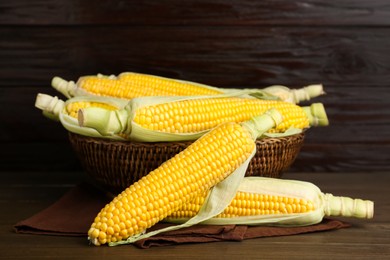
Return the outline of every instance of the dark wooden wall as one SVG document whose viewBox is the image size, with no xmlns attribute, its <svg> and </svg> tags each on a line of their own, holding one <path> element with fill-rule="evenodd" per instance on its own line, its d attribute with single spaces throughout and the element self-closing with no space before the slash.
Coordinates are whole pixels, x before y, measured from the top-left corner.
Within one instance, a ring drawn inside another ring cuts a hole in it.
<svg viewBox="0 0 390 260">
<path fill-rule="evenodd" d="M 195 81 L 222 87 L 259 87 L 275 84 L 297 87 L 313 83 L 323 83 L 328 95 L 314 100 L 325 104 L 331 125 L 325 128 L 313 128 L 308 132 L 304 146 L 291 171 L 327 171 L 331 172 L 390 171 L 390 4 L 385 0 L 344 0 L 338 1 L 312 0 L 300 1 L 278 0 L 251 1 L 247 0 L 164 0 L 160 1 L 122 0 L 100 1 L 84 0 L 0 0 L 0 161 L 2 170 L 40 170 L 57 171 L 79 169 L 79 164 L 68 143 L 66 131 L 58 124 L 45 119 L 34 106 L 35 97 L 38 92 L 57 94 L 50 86 L 50 79 L 56 75 L 73 80 L 82 75 L 99 73 L 116 74 L 125 71 L 134 71 Z"/>
</svg>

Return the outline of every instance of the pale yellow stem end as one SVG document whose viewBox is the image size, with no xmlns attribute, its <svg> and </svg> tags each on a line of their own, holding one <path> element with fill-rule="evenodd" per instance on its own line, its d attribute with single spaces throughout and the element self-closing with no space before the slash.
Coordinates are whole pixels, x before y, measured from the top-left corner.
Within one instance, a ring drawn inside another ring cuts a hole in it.
<svg viewBox="0 0 390 260">
<path fill-rule="evenodd" d="M 369 200 L 353 199 L 348 197 L 334 196 L 331 194 L 324 194 L 324 199 L 325 203 L 324 212 L 326 216 L 340 216 L 347 217 L 364 218 L 369 219 L 373 218 L 374 212 L 374 202 Z"/>
<path fill-rule="evenodd" d="M 54 120 L 58 120 L 59 115 L 60 113 L 63 109 L 65 105 L 65 102 L 57 97 L 53 97 L 49 95 L 40 93 L 36 96 L 35 107 L 42 110 L 44 115 Z"/>
<path fill-rule="evenodd" d="M 324 90 L 323 89 L 323 85 L 321 84 L 312 84 L 314 85 L 309 85 L 300 89 L 295 89 L 291 90 L 294 97 L 295 104 L 296 103 L 298 103 L 302 101 L 306 101 L 319 96 L 325 94 Z"/>
<path fill-rule="evenodd" d="M 314 103 L 309 106 L 306 106 L 302 107 L 307 116 L 308 117 L 310 126 L 327 126 L 329 125 L 329 121 L 326 112 L 324 105 L 321 103 Z"/>
<path fill-rule="evenodd" d="M 74 96 L 74 92 L 77 87 L 74 81 L 67 81 L 59 77 L 55 76 L 52 80 L 51 83 L 52 87 L 64 95 L 68 98 L 70 98 Z"/>
</svg>

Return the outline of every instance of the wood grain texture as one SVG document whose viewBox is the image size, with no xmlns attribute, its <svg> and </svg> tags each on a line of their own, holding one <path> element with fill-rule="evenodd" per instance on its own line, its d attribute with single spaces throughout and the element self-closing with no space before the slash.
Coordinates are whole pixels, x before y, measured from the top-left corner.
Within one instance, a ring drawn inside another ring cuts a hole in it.
<svg viewBox="0 0 390 260">
<path fill-rule="evenodd" d="M 270 1 L 234 0 L 188 0 L 184 1 L 176 0 L 149 1 L 129 0 L 125 1 L 121 0 L 106 1 L 64 0 L 60 1 L 40 0 L 31 1 L 27 0 L 16 0 L 12 1 L 1 1 L 0 6 L 1 13 L 0 24 L 17 25 L 29 24 L 34 25 L 101 25 L 105 24 L 118 25 L 151 25 L 155 26 L 178 25 L 182 26 L 197 25 L 207 26 L 217 25 L 304 25 L 327 26 L 331 25 L 356 26 L 365 25 L 376 26 L 389 25 L 390 8 L 386 1 L 380 0 L 367 1 L 359 0 L 338 1 L 310 0 L 288 1 L 284 0 Z"/>
<path fill-rule="evenodd" d="M 35 85 L 47 86 L 54 74 L 75 80 L 80 75 L 100 73 L 115 74 L 125 71 L 136 71 L 195 81 L 217 86 L 230 87 L 248 87 L 275 84 L 299 85 L 322 82 L 327 86 L 331 84 L 344 85 L 388 85 L 390 81 L 390 55 L 385 55 L 388 47 L 385 43 L 390 42 L 390 28 L 324 28 L 320 29 L 309 27 L 240 27 L 228 26 L 203 28 L 199 27 L 120 27 L 100 26 L 96 27 L 34 27 L 0 28 L 0 33 L 5 37 L 0 43 L 0 65 L 3 69 L 0 73 L 0 85 L 30 86 Z"/>
<path fill-rule="evenodd" d="M 282 84 L 293 88 L 315 83 L 323 83 L 328 94 L 312 101 L 324 103 L 330 120 L 330 127 L 310 129 L 301 152 L 291 171 L 329 171 L 390 170 L 388 162 L 390 158 L 390 56 L 387 49 L 390 44 L 390 7 L 385 0 L 369 1 L 354 0 L 331 2 L 310 0 L 306 1 L 255 1 L 221 0 L 181 1 L 175 0 L 153 1 L 80 1 L 16 0 L 0 3 L 0 144 L 5 148 L 0 150 L 0 164 L 3 169 L 25 170 L 29 168 L 36 169 L 72 169 L 79 167 L 67 140 L 66 132 L 60 125 L 45 119 L 33 105 L 38 92 L 61 96 L 50 87 L 51 78 L 57 75 L 69 80 L 76 80 L 79 76 L 98 73 L 115 74 L 125 71 L 134 71 L 181 79 L 190 80 L 221 87 L 262 87 L 274 84 Z M 68 165 L 63 158 L 70 160 Z M 37 148 L 45 150 L 38 153 Z"/>
</svg>

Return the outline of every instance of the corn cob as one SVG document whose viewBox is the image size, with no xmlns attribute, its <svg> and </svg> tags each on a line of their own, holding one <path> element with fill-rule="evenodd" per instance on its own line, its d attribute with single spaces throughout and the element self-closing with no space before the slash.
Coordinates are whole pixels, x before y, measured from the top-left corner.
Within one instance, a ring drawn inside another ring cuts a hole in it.
<svg viewBox="0 0 390 260">
<path fill-rule="evenodd" d="M 220 202 L 215 204 L 211 203 L 210 210 L 214 207 L 217 212 L 209 211 L 186 225 L 192 225 L 209 218 L 223 210 L 227 204 L 226 199 L 233 198 L 239 183 L 243 176 L 249 161 L 253 156 L 256 148 L 254 140 L 264 132 L 281 121 L 281 115 L 274 109 L 249 121 L 239 124 L 231 122 L 220 125 L 200 138 L 183 151 L 164 163 L 159 167 L 126 189 L 105 206 L 96 217 L 88 232 L 89 239 L 95 246 L 108 243 L 112 245 L 131 242 L 144 237 L 143 233 L 148 228 L 165 218 L 215 185 L 220 185 L 216 192 Z"/>
<path fill-rule="evenodd" d="M 86 76 L 80 77 L 76 83 L 72 81 L 67 81 L 59 77 L 53 77 L 51 85 L 60 92 L 69 98 L 74 96 L 85 95 L 92 95 L 113 97 L 125 99 L 130 99 L 143 96 L 182 96 L 205 95 L 214 95 L 228 93 L 238 91 L 238 89 L 233 89 L 219 88 L 193 82 L 174 79 L 152 75 L 129 72 L 119 74 L 118 77 L 98 75 L 96 76 Z M 323 87 L 320 83 L 315 85 L 310 85 L 300 89 L 290 89 L 284 86 L 276 85 L 262 89 L 266 94 L 276 96 L 285 101 L 296 103 L 324 94 Z"/>
<path fill-rule="evenodd" d="M 118 77 L 94 76 L 86 76 L 80 77 L 76 84 L 72 81 L 67 82 L 59 77 L 54 77 L 52 80 L 52 86 L 59 91 L 68 97 L 83 95 L 93 95 L 114 97 L 118 98 L 131 99 L 135 97 L 146 96 L 176 96 L 199 95 L 207 95 L 222 94 L 223 92 L 217 88 L 193 82 L 173 79 L 137 73 L 121 73 Z"/>
<path fill-rule="evenodd" d="M 335 196 L 329 193 L 322 193 L 318 187 L 311 183 L 302 181 L 286 180 L 262 177 L 245 177 L 241 183 L 234 198 L 229 205 L 223 212 L 213 218 L 201 223 L 206 224 L 239 224 L 262 225 L 290 225 L 299 226 L 315 224 L 321 221 L 324 216 L 335 216 L 365 218 L 372 218 L 374 205 L 372 201 Z M 198 213 L 207 196 L 207 192 L 201 196 L 186 204 L 180 209 L 169 216 L 165 221 L 177 223 L 181 223 L 194 216 Z"/>
<path fill-rule="evenodd" d="M 328 125 L 328 122 L 325 110 L 321 103 L 312 104 L 310 107 L 303 108 L 297 105 L 281 101 L 234 97 L 193 97 L 189 98 L 177 97 L 162 97 L 158 99 L 152 98 L 144 97 L 131 100 L 128 106 L 121 110 L 111 111 L 99 108 L 88 108 L 80 110 L 79 115 L 79 122 L 81 126 L 92 128 L 97 130 L 101 135 L 109 137 L 121 134 L 131 140 L 142 141 L 159 141 L 152 137 L 155 135 L 164 136 L 163 140 L 169 141 L 170 136 L 174 136 L 176 141 L 181 140 L 193 140 L 221 123 L 230 121 L 241 122 L 248 120 L 255 115 L 260 114 L 271 108 L 275 108 L 282 113 L 284 119 L 282 123 L 275 128 L 267 132 L 272 133 L 283 133 L 290 128 L 295 128 L 301 130 L 311 126 L 324 125 Z"/>
</svg>

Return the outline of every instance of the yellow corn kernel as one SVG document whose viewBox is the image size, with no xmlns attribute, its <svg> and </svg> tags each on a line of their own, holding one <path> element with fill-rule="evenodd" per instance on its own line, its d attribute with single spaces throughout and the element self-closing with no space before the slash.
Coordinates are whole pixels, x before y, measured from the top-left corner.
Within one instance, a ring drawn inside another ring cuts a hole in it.
<svg viewBox="0 0 390 260">
<path fill-rule="evenodd" d="M 78 112 L 81 108 L 82 109 L 90 107 L 98 107 L 103 108 L 109 110 L 114 110 L 118 109 L 117 107 L 104 103 L 98 102 L 82 101 L 79 101 L 75 102 L 70 102 L 70 103 L 66 105 L 66 110 L 67 114 L 75 118 L 79 117 L 78 116 Z"/>
<path fill-rule="evenodd" d="M 196 141 L 180 153 L 129 187 L 116 197 L 98 214 L 88 233 L 90 241 L 97 246 L 105 243 L 116 242 L 141 233 L 156 223 L 170 215 L 211 188 L 229 175 L 247 159 L 255 148 L 253 139 L 247 128 L 235 123 L 226 123 L 214 129 Z M 233 167 L 226 171 L 223 166 L 230 163 Z"/>
<path fill-rule="evenodd" d="M 214 218 L 231 218 L 243 216 L 249 216 L 273 214 L 288 214 L 309 212 L 315 210 L 314 204 L 309 200 L 304 199 L 296 200 L 292 199 L 288 202 L 288 197 L 273 195 L 261 194 L 246 192 L 241 192 L 239 191 L 228 207 L 221 213 Z M 191 218 L 197 214 L 205 199 L 207 194 L 207 192 L 202 195 L 203 196 L 198 197 L 189 203 L 185 204 L 182 208 L 168 216 L 169 219 L 182 218 Z"/>
<path fill-rule="evenodd" d="M 162 96 L 178 96 L 201 95 L 208 95 L 221 94 L 224 92 L 218 89 L 194 82 L 174 79 L 152 75 L 139 73 L 127 72 L 119 75 L 118 79 L 130 85 L 135 88 L 140 89 L 144 89 L 145 93 L 149 94 L 146 96 L 153 96 L 157 95 Z M 137 96 L 145 96 L 142 92 Z"/>
<path fill-rule="evenodd" d="M 144 128 L 156 131 L 176 133 L 193 133 L 208 130 L 224 122 L 243 122 L 272 108 L 276 108 L 283 116 L 283 122 L 268 132 L 283 132 L 291 127 L 302 129 L 309 127 L 309 120 L 304 110 L 299 106 L 288 102 L 272 100 L 266 100 L 243 98 L 207 98 L 205 99 L 191 99 L 142 107 L 137 110 L 134 118 L 134 122 Z"/>
</svg>

